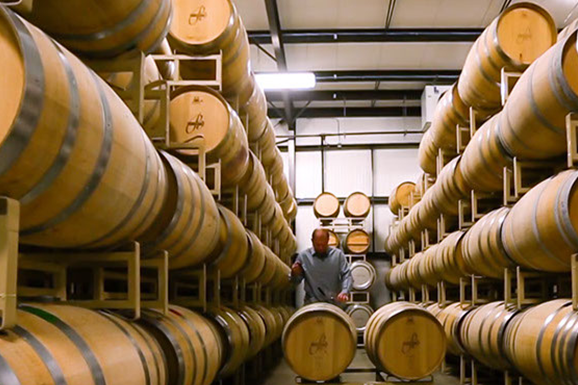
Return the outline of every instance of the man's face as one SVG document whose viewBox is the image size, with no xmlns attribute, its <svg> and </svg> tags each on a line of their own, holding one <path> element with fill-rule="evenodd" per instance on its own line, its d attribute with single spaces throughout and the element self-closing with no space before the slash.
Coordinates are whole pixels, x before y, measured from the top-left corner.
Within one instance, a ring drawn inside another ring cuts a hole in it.
<svg viewBox="0 0 578 385">
<path fill-rule="evenodd" d="M 315 252 L 319 254 L 326 254 L 328 250 L 329 237 L 328 234 L 321 232 L 322 231 L 317 231 L 314 235 L 312 241 Z"/>
</svg>

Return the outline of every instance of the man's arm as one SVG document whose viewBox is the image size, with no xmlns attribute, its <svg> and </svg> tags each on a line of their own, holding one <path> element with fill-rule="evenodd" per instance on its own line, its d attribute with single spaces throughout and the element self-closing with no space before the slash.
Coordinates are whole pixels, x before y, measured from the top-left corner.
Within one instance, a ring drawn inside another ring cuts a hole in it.
<svg viewBox="0 0 578 385">
<path fill-rule="evenodd" d="M 289 275 L 289 279 L 291 283 L 295 284 L 299 284 L 304 278 L 304 273 L 302 265 L 302 255 L 300 252 L 292 266 L 291 271 Z"/>
<path fill-rule="evenodd" d="M 344 254 L 340 250 L 340 277 L 342 285 L 342 289 L 341 293 L 349 295 L 351 291 L 352 287 L 352 278 L 350 266 Z"/>
</svg>

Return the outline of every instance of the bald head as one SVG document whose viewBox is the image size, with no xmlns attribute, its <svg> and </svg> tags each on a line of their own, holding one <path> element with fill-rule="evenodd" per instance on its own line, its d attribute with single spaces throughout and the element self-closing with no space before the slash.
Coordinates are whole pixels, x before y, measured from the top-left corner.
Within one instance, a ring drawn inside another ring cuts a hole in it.
<svg viewBox="0 0 578 385">
<path fill-rule="evenodd" d="M 326 254 L 328 250 L 329 238 L 329 231 L 324 228 L 318 228 L 313 231 L 312 236 L 312 243 L 316 253 L 322 254 Z"/>
</svg>

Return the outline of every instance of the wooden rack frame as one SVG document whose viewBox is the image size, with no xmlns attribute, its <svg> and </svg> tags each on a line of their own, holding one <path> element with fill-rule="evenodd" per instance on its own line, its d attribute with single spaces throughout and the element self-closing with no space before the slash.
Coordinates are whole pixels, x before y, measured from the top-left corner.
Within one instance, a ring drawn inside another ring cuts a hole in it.
<svg viewBox="0 0 578 385">
<path fill-rule="evenodd" d="M 555 174 L 563 168 L 563 161 L 559 160 L 541 161 L 521 161 L 514 157 L 512 167 L 504 167 L 503 172 L 503 206 L 510 206 L 516 203 L 523 195 L 529 191 L 536 185 L 545 179 Z"/>
<path fill-rule="evenodd" d="M 459 286 L 451 285 L 444 281 L 439 281 L 437 287 L 437 301 L 440 307 L 445 307 L 453 303 L 460 301 L 460 290 Z"/>
<path fill-rule="evenodd" d="M 18 260 L 19 221 L 20 215 L 20 204 L 16 200 L 4 197 L 0 197 L 0 318 L 1 316 L 0 330 L 4 330 L 13 327 L 17 324 L 17 282 Z"/>
<path fill-rule="evenodd" d="M 504 269 L 504 300 L 506 304 L 515 306 L 519 310 L 527 306 L 535 305 L 548 300 L 552 298 L 554 294 L 559 297 L 571 297 L 574 303 L 578 303 L 576 296 L 578 290 L 574 290 L 575 281 L 578 281 L 573 268 L 571 277 L 566 274 L 556 274 L 541 272 L 525 271 L 519 266 L 515 268 L 508 268 Z M 575 265 L 575 256 L 573 256 L 573 266 Z M 564 292 L 564 288 L 568 288 L 568 292 Z M 577 305 L 574 310 L 578 310 Z"/>
<path fill-rule="evenodd" d="M 460 278 L 460 302 L 462 306 L 476 306 L 485 304 L 497 300 L 501 297 L 500 292 L 502 287 L 500 282 L 489 278 L 472 275 Z"/>
</svg>

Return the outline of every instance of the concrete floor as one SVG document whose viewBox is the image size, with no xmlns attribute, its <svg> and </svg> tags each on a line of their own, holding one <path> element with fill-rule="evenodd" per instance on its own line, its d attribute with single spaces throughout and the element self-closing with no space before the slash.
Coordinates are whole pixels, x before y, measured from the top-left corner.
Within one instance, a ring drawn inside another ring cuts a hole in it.
<svg viewBox="0 0 578 385">
<path fill-rule="evenodd" d="M 296 374 L 292 371 L 284 360 L 279 363 L 279 364 L 269 375 L 265 380 L 262 385 L 294 385 Z M 368 373 L 345 373 L 341 375 L 341 382 L 351 385 L 363 385 L 375 383 L 375 378 L 374 374 Z M 361 368 L 372 367 L 372 365 L 366 354 L 365 350 L 359 349 L 350 367 L 351 368 Z M 437 372 L 434 376 L 434 383 L 437 385 L 459 385 L 459 379 L 455 377 L 445 375 Z"/>
</svg>

